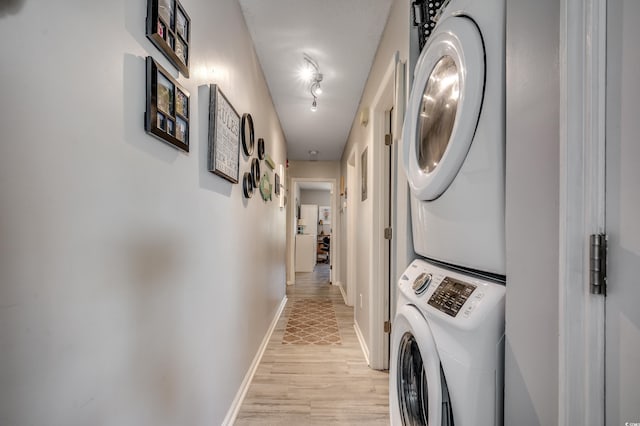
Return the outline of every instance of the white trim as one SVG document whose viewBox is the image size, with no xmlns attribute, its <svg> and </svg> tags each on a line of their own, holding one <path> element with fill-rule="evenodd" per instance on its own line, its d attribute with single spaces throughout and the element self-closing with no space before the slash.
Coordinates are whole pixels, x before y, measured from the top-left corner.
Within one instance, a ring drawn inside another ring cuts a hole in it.
<svg viewBox="0 0 640 426">
<path fill-rule="evenodd" d="M 285 296 L 281 302 L 273 319 L 254 358 L 234 399 L 222 423 L 223 426 L 232 425 L 235 421 L 249 387 L 255 374 L 269 342 L 287 302 L 287 297 Z"/>
<path fill-rule="evenodd" d="M 561 13 L 560 58 L 561 85 L 560 150 L 560 211 L 559 308 L 560 324 L 559 347 L 559 379 L 558 424 L 604 424 L 604 297 L 590 295 L 588 270 L 589 234 L 604 232 L 604 165 L 606 34 L 606 0 L 562 0 Z"/>
<path fill-rule="evenodd" d="M 295 284 L 295 281 L 286 281 L 286 285 L 291 285 Z"/>
<path fill-rule="evenodd" d="M 389 255 L 388 242 L 384 237 L 384 229 L 387 225 L 388 219 L 388 195 L 385 180 L 390 176 L 388 150 L 384 142 L 388 112 L 393 107 L 396 69 L 399 62 L 399 52 L 395 52 L 385 73 L 372 102 L 372 165 L 371 170 L 386 171 L 382 173 L 373 173 L 371 196 L 372 196 L 372 238 L 370 276 L 372 300 L 370 308 L 371 368 L 379 370 L 388 369 L 389 355 L 389 335 L 384 330 L 384 322 L 388 319 L 389 305 Z"/>
<path fill-rule="evenodd" d="M 356 335 L 361 347 L 361 349 L 365 358 L 367 365 L 370 365 L 369 350 L 367 346 L 357 322 L 354 321 L 354 328 Z"/>
<path fill-rule="evenodd" d="M 339 281 L 332 285 L 337 285 L 342 295 L 345 305 L 349 306 L 348 303 L 347 293 L 346 292 L 344 288 L 342 283 Z"/>
<path fill-rule="evenodd" d="M 346 238 L 347 261 L 345 265 L 347 269 L 347 280 L 346 284 L 347 298 L 347 306 L 355 307 L 357 287 L 356 282 L 357 273 L 356 250 L 356 209 L 359 207 L 355 201 L 356 195 L 357 181 L 355 159 L 356 154 L 354 149 L 347 162 L 347 188 L 352 188 L 352 196 L 347 197 Z"/>
</svg>

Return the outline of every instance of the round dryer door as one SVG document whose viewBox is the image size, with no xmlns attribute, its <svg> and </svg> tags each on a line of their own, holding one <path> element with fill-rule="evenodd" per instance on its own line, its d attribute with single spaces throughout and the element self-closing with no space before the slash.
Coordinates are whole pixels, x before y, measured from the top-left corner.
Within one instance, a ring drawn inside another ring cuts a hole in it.
<svg viewBox="0 0 640 426">
<path fill-rule="evenodd" d="M 451 405 L 435 343 L 427 322 L 415 307 L 408 305 L 404 305 L 397 312 L 392 333 L 392 346 L 390 380 L 390 405 L 392 425 L 447 425 L 452 419 Z"/>
<path fill-rule="evenodd" d="M 403 130 L 404 160 L 409 183 L 414 195 L 422 200 L 434 200 L 444 193 L 459 172 L 473 139 L 481 109 L 485 78 L 484 50 L 481 35 L 475 23 L 465 16 L 447 18 L 440 22 L 431 36 L 417 63 Z"/>
</svg>

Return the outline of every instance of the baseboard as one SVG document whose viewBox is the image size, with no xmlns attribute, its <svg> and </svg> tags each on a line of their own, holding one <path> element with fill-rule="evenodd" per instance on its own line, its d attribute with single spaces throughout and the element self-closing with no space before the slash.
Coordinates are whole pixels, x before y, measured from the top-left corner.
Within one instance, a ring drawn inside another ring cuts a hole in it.
<svg viewBox="0 0 640 426">
<path fill-rule="evenodd" d="M 366 361 L 367 365 L 370 365 L 369 352 L 369 351 L 358 325 L 357 322 L 354 322 L 354 328 L 364 356 Z"/>
<path fill-rule="evenodd" d="M 231 405 L 225 418 L 222 423 L 223 426 L 230 426 L 234 423 L 252 380 L 268 345 L 270 339 L 276 327 L 278 321 L 283 311 L 287 301 L 287 297 L 285 295 L 268 329 L 248 371 Z"/>
<path fill-rule="evenodd" d="M 341 282 L 336 282 L 335 285 L 338 286 L 343 298 L 345 305 L 349 306 L 348 304 L 347 295 L 345 290 Z"/>
</svg>

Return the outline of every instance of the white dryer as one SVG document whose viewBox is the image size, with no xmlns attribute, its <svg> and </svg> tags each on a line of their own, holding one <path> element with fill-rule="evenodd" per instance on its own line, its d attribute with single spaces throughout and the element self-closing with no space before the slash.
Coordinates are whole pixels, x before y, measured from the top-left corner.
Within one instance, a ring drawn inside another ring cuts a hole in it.
<svg viewBox="0 0 640 426">
<path fill-rule="evenodd" d="M 420 425 L 493 426 L 503 424 L 504 306 L 505 286 L 439 267 L 422 260 L 415 260 L 407 269 L 398 284 L 399 293 L 397 314 L 392 327 L 390 373 L 390 414 L 392 426 Z"/>
<path fill-rule="evenodd" d="M 403 159 L 411 191 L 411 205 L 414 248 L 417 253 L 427 258 L 461 267 L 505 276 L 505 227 L 504 223 L 505 171 L 505 0 L 451 0 L 442 13 L 417 62 L 403 129 Z"/>
</svg>

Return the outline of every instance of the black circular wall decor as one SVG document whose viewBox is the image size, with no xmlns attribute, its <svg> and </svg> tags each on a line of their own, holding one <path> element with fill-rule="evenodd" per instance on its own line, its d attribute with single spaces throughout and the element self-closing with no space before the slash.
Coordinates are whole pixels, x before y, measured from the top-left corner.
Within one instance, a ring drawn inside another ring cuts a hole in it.
<svg viewBox="0 0 640 426">
<path fill-rule="evenodd" d="M 254 158 L 252 161 L 251 165 L 251 169 L 252 183 L 255 189 L 259 186 L 259 185 L 261 177 L 260 170 L 260 163 L 258 159 Z"/>
<path fill-rule="evenodd" d="M 259 138 L 258 140 L 257 151 L 258 157 L 260 160 L 264 160 L 265 156 L 265 143 L 263 138 Z"/>
<path fill-rule="evenodd" d="M 242 117 L 242 124 L 241 122 L 242 129 L 242 140 L 243 150 L 246 156 L 252 155 L 254 150 L 254 128 L 252 116 L 248 113 L 244 113 Z"/>
<path fill-rule="evenodd" d="M 248 199 L 252 197 L 254 191 L 253 180 L 251 173 L 247 172 L 245 172 L 243 176 L 243 190 L 244 196 Z"/>
</svg>

